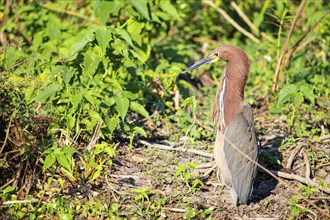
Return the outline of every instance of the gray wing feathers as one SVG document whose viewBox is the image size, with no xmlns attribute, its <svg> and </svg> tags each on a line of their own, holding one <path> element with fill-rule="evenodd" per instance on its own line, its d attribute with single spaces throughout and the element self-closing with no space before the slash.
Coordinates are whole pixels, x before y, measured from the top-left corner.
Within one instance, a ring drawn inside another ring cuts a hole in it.
<svg viewBox="0 0 330 220">
<path fill-rule="evenodd" d="M 237 194 L 238 198 L 240 204 L 246 204 L 252 192 L 253 183 L 256 175 L 256 165 L 250 161 L 234 148 L 227 140 L 228 140 L 255 161 L 257 160 L 258 150 L 257 142 L 253 120 L 252 112 L 250 108 L 245 108 L 244 113 L 239 115 L 227 128 L 225 134 L 224 149 L 225 155 L 227 159 L 228 167 L 232 175 L 233 187 Z"/>
</svg>

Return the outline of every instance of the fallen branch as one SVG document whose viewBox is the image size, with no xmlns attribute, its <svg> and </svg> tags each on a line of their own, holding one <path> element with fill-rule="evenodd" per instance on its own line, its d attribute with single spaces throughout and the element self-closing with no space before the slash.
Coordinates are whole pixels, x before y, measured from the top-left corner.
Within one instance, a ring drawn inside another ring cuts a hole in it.
<svg viewBox="0 0 330 220">
<path fill-rule="evenodd" d="M 309 184 L 321 191 L 326 192 L 324 193 L 330 194 L 330 189 L 324 189 L 319 187 L 317 183 L 310 179 L 305 178 L 294 174 L 290 174 L 279 171 L 270 170 L 271 173 L 279 177 L 280 177 L 291 180 L 295 180 L 306 185 Z"/>
<path fill-rule="evenodd" d="M 303 149 L 303 153 L 305 165 L 306 175 L 305 174 L 306 179 L 310 179 L 311 175 L 311 168 L 310 163 L 308 157 L 308 156 L 305 149 Z"/>
<path fill-rule="evenodd" d="M 302 147 L 302 145 L 298 145 L 291 153 L 288 159 L 286 167 L 287 169 L 291 169 L 293 161 L 295 157 L 301 149 Z"/>
<path fill-rule="evenodd" d="M 139 142 L 144 145 L 149 147 L 153 147 L 158 149 L 167 150 L 178 151 L 182 152 L 186 152 L 195 154 L 206 157 L 211 158 L 213 158 L 213 154 L 194 149 L 189 149 L 181 147 L 173 148 L 175 147 L 160 144 L 152 143 L 142 140 L 139 141 Z"/>
<path fill-rule="evenodd" d="M 6 201 L 1 204 L 1 205 L 5 205 L 20 204 L 31 203 L 35 203 L 39 201 L 36 199 L 32 199 L 30 200 L 22 200 Z"/>
<path fill-rule="evenodd" d="M 90 153 L 91 152 L 94 146 L 99 139 L 101 135 L 100 132 L 101 127 L 103 123 L 102 122 L 98 122 L 95 128 L 95 130 L 93 134 L 92 138 L 90 142 L 86 148 L 86 151 L 87 149 Z"/>
<path fill-rule="evenodd" d="M 256 43 L 260 43 L 260 40 L 246 30 L 233 20 L 226 12 L 211 1 L 208 0 L 204 2 L 213 8 L 217 11 L 232 25 L 239 31 L 246 36 Z"/>
</svg>

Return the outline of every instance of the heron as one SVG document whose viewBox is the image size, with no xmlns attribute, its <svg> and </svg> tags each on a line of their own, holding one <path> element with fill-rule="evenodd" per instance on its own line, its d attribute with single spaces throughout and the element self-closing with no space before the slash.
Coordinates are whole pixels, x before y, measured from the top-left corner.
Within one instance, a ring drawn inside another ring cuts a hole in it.
<svg viewBox="0 0 330 220">
<path fill-rule="evenodd" d="M 227 63 L 222 74 L 219 87 L 216 94 L 212 112 L 212 119 L 216 128 L 216 136 L 214 148 L 214 157 L 221 182 L 229 189 L 232 203 L 236 206 L 240 204 L 247 204 L 253 190 L 253 185 L 256 175 L 256 163 L 258 155 L 258 146 L 252 111 L 250 105 L 244 101 L 244 89 L 249 75 L 250 63 L 247 54 L 241 49 L 235 46 L 229 45 L 221 45 L 213 51 L 205 58 L 197 62 L 183 72 L 188 72 L 208 64 L 218 61 L 226 61 Z"/>
</svg>

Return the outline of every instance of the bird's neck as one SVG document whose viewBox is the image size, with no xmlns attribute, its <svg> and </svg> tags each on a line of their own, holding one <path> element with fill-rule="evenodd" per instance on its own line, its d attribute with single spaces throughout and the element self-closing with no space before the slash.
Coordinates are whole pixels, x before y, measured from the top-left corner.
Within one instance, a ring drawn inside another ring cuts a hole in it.
<svg viewBox="0 0 330 220">
<path fill-rule="evenodd" d="M 220 109 L 223 113 L 224 120 L 226 127 L 233 121 L 237 114 L 241 114 L 243 112 L 244 104 L 244 88 L 247 80 L 249 69 L 248 64 L 241 63 L 237 62 L 229 61 L 226 66 L 222 79 L 221 88 L 223 96 L 221 100 L 219 100 L 223 102 L 221 106 L 224 109 Z"/>
</svg>

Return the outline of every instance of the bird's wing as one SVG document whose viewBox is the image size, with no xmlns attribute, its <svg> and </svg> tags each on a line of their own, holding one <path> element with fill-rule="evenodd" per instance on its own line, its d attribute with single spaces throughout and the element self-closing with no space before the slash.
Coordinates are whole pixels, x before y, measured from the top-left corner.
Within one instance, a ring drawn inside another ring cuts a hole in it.
<svg viewBox="0 0 330 220">
<path fill-rule="evenodd" d="M 244 113 L 239 115 L 235 119 L 227 128 L 225 132 L 224 149 L 225 155 L 227 159 L 228 167 L 232 175 L 233 187 L 237 194 L 240 204 L 246 204 L 251 194 L 254 180 L 256 175 L 256 165 L 245 157 L 231 145 L 234 145 L 243 152 L 256 162 L 258 154 L 258 148 L 254 125 L 252 112 L 250 106 L 244 106 Z"/>
</svg>

